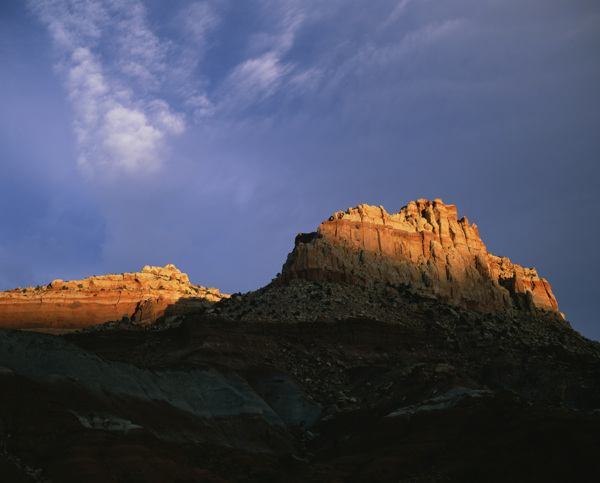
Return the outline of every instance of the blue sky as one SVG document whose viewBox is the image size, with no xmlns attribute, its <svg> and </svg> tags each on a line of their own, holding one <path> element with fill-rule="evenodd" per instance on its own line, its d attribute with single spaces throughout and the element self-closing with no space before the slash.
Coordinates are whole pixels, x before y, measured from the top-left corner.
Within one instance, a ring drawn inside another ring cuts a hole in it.
<svg viewBox="0 0 600 483">
<path fill-rule="evenodd" d="M 584 335 L 600 340 L 600 323 L 595 305 L 599 287 L 600 259 L 596 245 L 599 232 L 600 84 L 600 3 L 590 0 L 410 0 L 392 1 L 326 0 L 168 1 L 114 0 L 8 0 L 0 5 L 0 201 L 3 211 L 0 233 L 0 290 L 98 274 L 140 270 L 145 265 L 176 264 L 195 283 L 231 292 L 254 290 L 268 283 L 280 270 L 298 232 L 312 231 L 333 212 L 362 203 L 381 205 L 393 213 L 415 198 L 441 198 L 477 224 L 488 251 L 537 270 L 549 281 L 568 320 Z"/>
</svg>

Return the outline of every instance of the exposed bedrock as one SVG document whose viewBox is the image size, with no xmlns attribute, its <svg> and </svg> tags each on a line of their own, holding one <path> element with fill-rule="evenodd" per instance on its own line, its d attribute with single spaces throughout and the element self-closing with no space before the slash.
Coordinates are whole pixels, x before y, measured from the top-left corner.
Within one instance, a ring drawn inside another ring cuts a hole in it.
<svg viewBox="0 0 600 483">
<path fill-rule="evenodd" d="M 163 316 L 180 315 L 208 306 L 228 296 L 222 294 L 216 289 L 197 286 L 190 283 L 187 275 L 171 264 L 164 267 L 154 267 L 146 266 L 140 273 L 126 273 L 91 277 L 77 281 L 65 281 L 58 279 L 43 287 L 17 289 L 0 293 L 0 328 L 34 329 L 39 328 L 58 328 L 62 329 L 87 327 L 110 321 L 121 319 L 125 314 L 137 323 L 152 323 Z"/>
<path fill-rule="evenodd" d="M 498 257 L 488 253 L 475 224 L 471 224 L 465 216 L 458 220 L 456 206 L 444 204 L 440 199 L 430 201 L 419 199 L 408 204 L 397 213 L 389 214 L 382 208 L 363 204 L 335 214 L 321 224 L 316 232 L 297 235 L 293 251 L 289 254 L 278 281 L 285 282 L 295 279 L 333 281 L 368 285 L 378 282 L 409 285 L 416 290 L 433 295 L 443 302 L 485 312 L 495 312 L 502 309 L 552 310 L 558 312 L 558 305 L 548 282 L 539 277 L 535 269 L 525 268 L 510 262 L 508 258 Z"/>
</svg>

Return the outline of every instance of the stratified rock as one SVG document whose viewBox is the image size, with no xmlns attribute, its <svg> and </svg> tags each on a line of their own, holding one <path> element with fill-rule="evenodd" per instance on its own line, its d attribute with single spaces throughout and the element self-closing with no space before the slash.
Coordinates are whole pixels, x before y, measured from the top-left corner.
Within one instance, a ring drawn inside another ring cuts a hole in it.
<svg viewBox="0 0 600 483">
<path fill-rule="evenodd" d="M 193 285 L 186 274 L 170 264 L 165 267 L 146 267 L 139 273 L 126 273 L 91 277 L 77 281 L 54 280 L 48 286 L 9 291 L 0 293 L 0 328 L 38 329 L 45 328 L 67 329 L 88 327 L 109 321 L 120 320 L 125 314 L 137 323 L 149 324 L 166 315 L 180 315 L 206 307 L 228 296 L 220 293 L 217 289 Z"/>
<path fill-rule="evenodd" d="M 495 312 L 502 309 L 518 309 L 558 310 L 558 305 L 547 281 L 539 277 L 535 270 L 512 264 L 509 259 L 495 256 L 488 253 L 475 224 L 470 224 L 466 217 L 458 219 L 455 205 L 446 205 L 439 199 L 432 201 L 421 199 L 411 202 L 395 214 L 388 214 L 382 206 L 378 207 L 363 204 L 335 214 L 320 225 L 316 233 L 300 234 L 296 237 L 295 246 L 284 265 L 278 282 L 287 282 L 294 279 L 310 280 L 324 280 L 369 285 L 380 282 L 396 285 L 408 285 L 419 292 L 433 295 L 443 302 L 485 312 Z"/>
</svg>

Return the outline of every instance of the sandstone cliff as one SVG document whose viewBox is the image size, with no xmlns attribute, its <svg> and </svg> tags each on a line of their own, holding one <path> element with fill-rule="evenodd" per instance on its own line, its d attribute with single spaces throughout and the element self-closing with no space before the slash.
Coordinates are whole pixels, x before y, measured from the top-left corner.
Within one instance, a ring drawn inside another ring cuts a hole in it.
<svg viewBox="0 0 600 483">
<path fill-rule="evenodd" d="M 432 295 L 444 302 L 486 312 L 495 312 L 502 309 L 558 310 L 558 305 L 547 281 L 539 277 L 536 270 L 513 265 L 508 258 L 498 257 L 488 253 L 475 224 L 470 224 L 466 217 L 458 219 L 455 205 L 446 205 L 439 199 L 432 201 L 420 199 L 409 203 L 396 214 L 388 214 L 383 207 L 363 205 L 336 213 L 320 225 L 316 233 L 299 234 L 278 279 L 281 284 L 294 279 L 313 280 L 327 280 L 368 285 L 377 281 L 394 285 L 407 285 L 420 292 Z"/>
<path fill-rule="evenodd" d="M 17 289 L 0 293 L 0 328 L 34 329 L 39 328 L 83 328 L 109 321 L 121 319 L 125 313 L 136 323 L 151 323 L 166 315 L 179 315 L 208 306 L 229 295 L 220 294 L 217 289 L 197 286 L 190 283 L 187 275 L 171 264 L 164 267 L 153 267 L 147 266 L 139 273 L 126 273 L 91 277 L 77 281 L 54 280 L 46 286 L 34 288 Z"/>
</svg>

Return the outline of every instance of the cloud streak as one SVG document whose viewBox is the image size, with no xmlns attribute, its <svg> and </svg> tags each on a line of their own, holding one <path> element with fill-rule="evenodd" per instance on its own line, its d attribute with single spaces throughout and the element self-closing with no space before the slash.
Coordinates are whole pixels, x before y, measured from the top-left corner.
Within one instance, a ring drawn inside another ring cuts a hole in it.
<svg viewBox="0 0 600 483">
<path fill-rule="evenodd" d="M 294 62 L 286 58 L 295 44 L 296 36 L 309 18 L 306 4 L 293 0 L 274 3 L 262 1 L 255 2 L 256 11 L 260 13 L 264 23 L 255 31 L 250 34 L 245 45 L 246 54 L 241 61 L 231 66 L 223 82 L 213 90 L 210 110 L 206 110 L 204 101 L 201 108 L 205 114 L 218 116 L 232 120 L 242 115 L 249 107 L 268 102 L 277 94 L 289 95 L 289 82 L 293 78 L 297 84 L 302 77 L 298 77 L 297 68 Z"/>
</svg>

